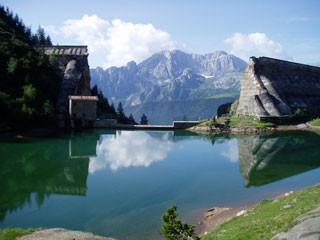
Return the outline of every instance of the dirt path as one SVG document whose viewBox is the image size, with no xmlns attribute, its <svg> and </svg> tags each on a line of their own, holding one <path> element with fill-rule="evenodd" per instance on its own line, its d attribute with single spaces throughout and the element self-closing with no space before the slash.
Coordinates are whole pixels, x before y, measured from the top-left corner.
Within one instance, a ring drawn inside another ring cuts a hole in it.
<svg viewBox="0 0 320 240">
<path fill-rule="evenodd" d="M 201 220 L 197 226 L 196 224 L 195 233 L 201 236 L 206 234 L 212 231 L 218 226 L 224 223 L 225 222 L 230 220 L 240 214 L 245 214 L 245 210 L 249 208 L 247 207 L 231 208 L 216 207 L 208 210 L 204 213 L 204 217 L 202 221 Z"/>
</svg>

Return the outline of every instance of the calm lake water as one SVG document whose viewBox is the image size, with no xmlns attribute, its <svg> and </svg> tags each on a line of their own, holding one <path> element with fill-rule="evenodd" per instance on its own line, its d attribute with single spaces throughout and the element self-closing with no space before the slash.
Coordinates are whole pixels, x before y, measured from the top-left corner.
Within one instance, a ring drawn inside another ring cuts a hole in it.
<svg viewBox="0 0 320 240">
<path fill-rule="evenodd" d="M 163 239 L 161 231 L 161 216 L 173 202 L 178 206 L 179 217 L 191 224 L 200 218 L 204 210 L 214 206 L 229 206 L 233 207 L 253 204 L 265 198 L 269 198 L 290 191 L 320 183 L 320 136 L 312 132 L 271 133 L 267 134 L 230 136 L 230 135 L 203 136 L 183 131 L 170 132 L 122 131 L 99 130 L 75 133 L 47 139 L 37 139 L 21 142 L 0 142 L 0 181 L 1 185 L 0 204 L 0 228 L 11 227 L 42 227 L 46 228 L 59 227 L 92 232 L 100 235 L 113 237 L 121 240 L 134 239 Z"/>
</svg>

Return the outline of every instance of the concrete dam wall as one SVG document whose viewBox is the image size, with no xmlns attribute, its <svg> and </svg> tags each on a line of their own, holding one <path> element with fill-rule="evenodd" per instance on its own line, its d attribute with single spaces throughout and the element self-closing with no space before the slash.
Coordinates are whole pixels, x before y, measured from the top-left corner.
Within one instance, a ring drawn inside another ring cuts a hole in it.
<svg viewBox="0 0 320 240">
<path fill-rule="evenodd" d="M 239 103 L 237 111 L 237 115 L 246 115 L 253 116 L 258 118 L 272 116 L 281 117 L 285 115 L 292 115 L 299 110 L 311 113 L 320 113 L 320 68 L 312 66 L 301 64 L 275 59 L 264 57 L 257 58 L 251 57 L 248 65 L 243 74 Z"/>
</svg>

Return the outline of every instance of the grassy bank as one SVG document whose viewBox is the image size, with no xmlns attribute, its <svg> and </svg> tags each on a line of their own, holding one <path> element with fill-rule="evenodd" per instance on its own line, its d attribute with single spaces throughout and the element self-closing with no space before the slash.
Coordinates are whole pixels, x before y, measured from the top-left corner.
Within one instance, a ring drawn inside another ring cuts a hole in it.
<svg viewBox="0 0 320 240">
<path fill-rule="evenodd" d="M 313 126 L 320 126 L 320 118 L 318 118 L 314 120 L 309 123 Z"/>
<path fill-rule="evenodd" d="M 214 117 L 209 120 L 201 123 L 197 126 L 202 127 L 207 127 L 213 130 L 217 129 L 222 130 L 230 130 L 231 128 L 246 129 L 264 129 L 271 128 L 275 127 L 275 125 L 271 123 L 259 121 L 260 120 L 256 120 L 252 117 L 240 117 L 233 116 L 229 117 L 221 117 L 216 119 L 215 117 Z"/>
<path fill-rule="evenodd" d="M 202 237 L 201 239 L 213 239 L 230 240 L 235 239 L 239 240 L 243 239 L 247 240 L 252 239 L 270 239 L 279 232 L 285 232 L 298 223 L 294 220 L 299 216 L 320 206 L 320 185 L 310 187 L 293 193 L 288 196 L 282 196 L 275 199 L 261 201 L 259 204 L 248 210 L 247 215 L 236 217 L 218 227 L 210 233 Z"/>
<path fill-rule="evenodd" d="M 3 240 L 15 240 L 17 237 L 29 234 L 36 231 L 41 230 L 41 228 L 35 229 L 28 229 L 12 228 L 8 228 L 6 229 L 0 229 L 0 239 Z"/>
</svg>

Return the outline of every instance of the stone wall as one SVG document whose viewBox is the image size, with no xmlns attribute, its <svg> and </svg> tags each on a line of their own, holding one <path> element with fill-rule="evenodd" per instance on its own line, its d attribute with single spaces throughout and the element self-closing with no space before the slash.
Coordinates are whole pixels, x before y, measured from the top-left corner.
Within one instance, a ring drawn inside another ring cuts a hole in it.
<svg viewBox="0 0 320 240">
<path fill-rule="evenodd" d="M 89 96 L 91 95 L 90 86 L 90 74 L 88 60 L 87 46 L 53 46 L 51 47 L 46 47 L 44 51 L 46 55 L 55 55 L 56 60 L 57 64 L 61 71 L 61 82 L 59 88 L 59 93 L 57 107 L 58 112 L 63 114 L 68 113 L 68 96 L 72 95 Z"/>
<path fill-rule="evenodd" d="M 275 59 L 263 57 L 257 58 L 251 57 L 248 65 L 243 74 L 239 104 L 237 111 L 237 115 L 245 115 L 254 116 L 258 118 L 265 116 L 275 116 L 280 117 L 286 115 L 293 115 L 299 109 L 311 113 L 320 113 L 320 68 L 312 66 L 301 64 Z"/>
<path fill-rule="evenodd" d="M 174 129 L 185 129 L 193 127 L 199 124 L 201 122 L 199 121 L 174 121 L 173 123 Z"/>
</svg>

